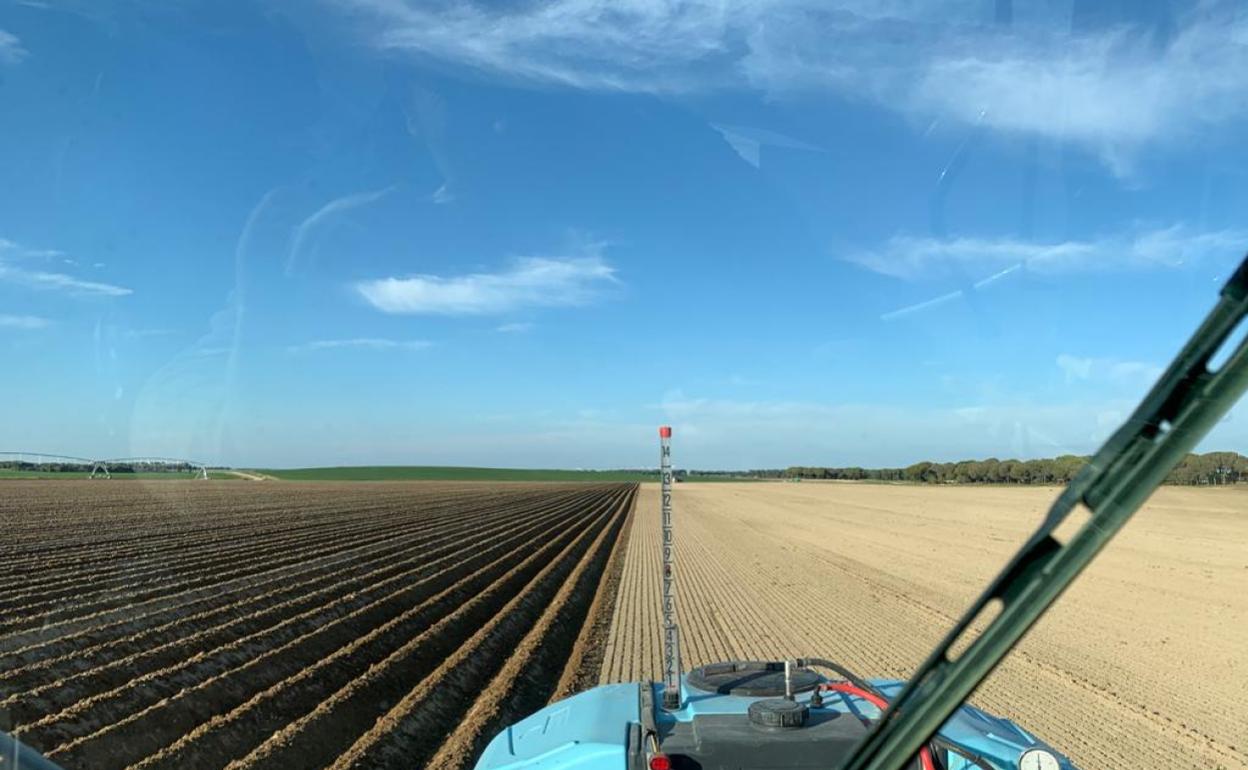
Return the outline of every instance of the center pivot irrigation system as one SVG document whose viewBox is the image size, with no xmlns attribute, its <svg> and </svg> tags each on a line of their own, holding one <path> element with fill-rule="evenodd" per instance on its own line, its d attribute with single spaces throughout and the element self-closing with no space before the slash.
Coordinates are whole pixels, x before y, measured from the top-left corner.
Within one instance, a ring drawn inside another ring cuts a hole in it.
<svg viewBox="0 0 1248 770">
<path fill-rule="evenodd" d="M 168 473 L 187 472 L 197 479 L 209 479 L 208 468 L 205 463 L 187 459 L 150 456 L 98 459 L 22 451 L 0 451 L 0 467 L 36 472 L 85 473 L 90 478 L 110 479 L 115 472 L 124 475 L 140 470 Z"/>
<path fill-rule="evenodd" d="M 966 770 L 1074 770 L 1074 764 L 1050 744 L 1012 722 L 965 704 L 965 700 L 1110 540 L 1178 462 L 1238 400 L 1248 385 L 1248 339 L 1228 340 L 1248 314 L 1248 258 L 1221 291 L 1220 300 L 1128 420 L 1090 460 L 1059 497 L 1038 528 L 907 682 L 863 677 L 830 660 L 815 657 L 773 661 L 732 661 L 700 666 L 682 675 L 674 599 L 675 580 L 670 427 L 660 427 L 662 559 L 663 681 L 604 685 L 553 703 L 504 730 L 485 748 L 476 770 L 744 770 L 750 768 L 866 770 Z M 1079 505 L 1092 514 L 1072 537 L 1059 541 L 1054 532 Z M 1001 610 L 977 635 L 969 630 L 991 604 Z M 1213 363 L 1222 347 L 1233 348 L 1222 364 Z M 954 645 L 974 637 L 962 652 L 954 655 Z"/>
</svg>

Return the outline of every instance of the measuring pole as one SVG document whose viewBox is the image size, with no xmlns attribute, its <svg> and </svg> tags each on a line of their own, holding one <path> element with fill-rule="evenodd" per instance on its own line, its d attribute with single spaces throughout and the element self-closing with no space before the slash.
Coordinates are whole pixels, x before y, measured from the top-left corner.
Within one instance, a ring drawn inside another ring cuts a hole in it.
<svg viewBox="0 0 1248 770">
<path fill-rule="evenodd" d="M 664 645 L 663 661 L 664 673 L 664 685 L 663 708 L 668 709 L 679 709 L 681 704 L 679 639 L 674 607 L 674 579 L 672 517 L 672 476 L 670 454 L 670 440 L 672 432 L 670 426 L 661 426 L 659 430 L 661 450 L 660 464 L 661 482 L 661 512 L 663 583 L 662 588 L 662 610 Z"/>
</svg>

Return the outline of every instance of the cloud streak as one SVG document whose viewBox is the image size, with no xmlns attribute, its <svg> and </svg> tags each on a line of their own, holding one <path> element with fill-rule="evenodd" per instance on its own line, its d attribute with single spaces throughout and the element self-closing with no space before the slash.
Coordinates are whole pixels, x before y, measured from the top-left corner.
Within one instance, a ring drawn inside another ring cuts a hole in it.
<svg viewBox="0 0 1248 770">
<path fill-rule="evenodd" d="M 451 203 L 455 201 L 457 196 L 451 190 L 448 183 L 443 183 L 430 197 L 431 201 L 436 204 L 443 205 Z"/>
<path fill-rule="evenodd" d="M 403 277 L 393 277 L 360 282 L 354 285 L 359 294 L 374 307 L 386 313 L 444 315 L 484 315 L 504 313 L 527 307 L 584 305 L 596 299 L 604 287 L 618 283 L 614 268 L 598 255 L 586 257 L 563 258 L 525 257 L 516 259 L 506 268 L 495 272 L 446 277 L 425 274 Z"/>
<path fill-rule="evenodd" d="M 980 288 L 1021 267 L 1034 272 L 1049 274 L 1179 267 L 1237 254 L 1248 240 L 1248 231 L 1228 230 L 1196 232 L 1183 224 L 1163 228 L 1137 229 L 1130 233 L 1093 239 L 1045 243 L 1007 238 L 958 237 L 941 239 L 928 237 L 893 236 L 880 248 L 850 254 L 847 259 L 875 272 L 905 279 L 924 279 L 965 275 L 969 273 L 994 273 L 975 285 Z"/>
<path fill-rule="evenodd" d="M 500 333 L 508 333 L 513 334 L 526 333 L 530 331 L 534 328 L 534 324 L 530 322 L 513 322 L 506 323 L 496 327 L 496 331 Z"/>
<path fill-rule="evenodd" d="M 1107 382 L 1120 385 L 1145 386 L 1153 384 L 1163 372 L 1163 367 L 1149 362 L 1121 360 L 1109 358 L 1082 357 L 1062 352 L 1056 358 L 1056 364 L 1063 373 L 1067 385 L 1082 382 Z"/>
<path fill-rule="evenodd" d="M 595 0 L 563 0 L 526 4 L 505 10 L 490 9 L 479 3 L 418 4 L 395 0 L 343 0 L 342 6 L 367 19 L 370 37 L 377 47 L 456 62 L 509 79 L 593 89 L 654 90 L 684 90 L 685 70 L 709 57 L 724 56 L 733 21 L 732 15 L 716 10 L 719 4 L 702 0 L 681 5 L 628 0 L 608 4 Z"/>
<path fill-rule="evenodd" d="M 0 28 L 0 64 L 4 64 L 13 65 L 19 63 L 28 56 L 28 52 L 22 45 L 18 37 Z"/>
<path fill-rule="evenodd" d="M 133 294 L 131 289 L 103 282 L 82 280 L 64 273 L 29 269 L 15 265 L 14 260 L 46 260 L 56 259 L 65 264 L 76 265 L 75 261 L 66 257 L 64 253 L 57 250 L 43 250 L 29 249 L 7 239 L 0 238 L 0 280 L 38 290 L 58 291 L 77 296 L 95 296 L 118 297 Z"/>
<path fill-rule="evenodd" d="M 1184 135 L 1203 126 L 1245 116 L 1244 98 L 1248 91 L 1248 24 L 1243 17 L 1193 14 L 1179 20 L 1179 30 L 1158 50 L 1150 31 L 1121 26 L 1102 33 L 1076 37 L 1031 36 L 961 52 L 947 52 L 930 62 L 912 97 L 917 108 L 971 123 L 982 114 L 985 124 L 1006 131 L 1034 132 L 1071 140 L 1096 148 L 1110 165 L 1123 172 L 1122 150 L 1171 134 Z"/>
<path fill-rule="evenodd" d="M 410 351 L 427 349 L 433 344 L 429 341 L 419 340 L 396 340 L 377 338 L 352 338 L 346 339 L 318 340 L 288 347 L 288 352 L 295 353 L 306 353 L 329 350 L 342 349 L 358 349 L 378 351 L 393 350 L 406 350 Z"/>
<path fill-rule="evenodd" d="M 16 315 L 0 314 L 0 328 L 27 330 L 34 330 L 46 328 L 50 325 L 50 321 L 45 318 L 27 315 Z"/>
<path fill-rule="evenodd" d="M 0 263 L 0 281 L 5 281 L 39 290 L 61 291 L 76 296 L 89 296 L 120 297 L 134 293 L 131 289 L 111 284 L 92 281 L 85 281 L 63 273 L 27 270 Z"/>
<path fill-rule="evenodd" d="M 968 13 L 945 3 L 778 0 L 730 4 L 709 0 L 665 4 L 640 0 L 545 0 L 497 8 L 480 3 L 419 3 L 406 0 L 337 0 L 361 22 L 374 47 L 455 63 L 507 80 L 585 89 L 666 92 L 744 88 L 769 93 L 836 92 L 927 120 L 935 118 L 1075 141 L 1100 154 L 1112 168 L 1123 173 L 1131 150 L 1142 143 L 1178 137 L 1192 129 L 1248 116 L 1248 16 L 1228 2 L 1206 2 L 1169 20 L 1169 26 L 1126 18 L 1100 29 L 1074 29 L 1069 13 L 1049 12 L 1049 18 L 1020 19 L 1008 26 L 992 24 L 991 11 Z"/>
<path fill-rule="evenodd" d="M 157 328 L 143 328 L 141 329 L 128 329 L 124 332 L 123 336 L 129 339 L 144 339 L 148 338 L 173 336 L 180 333 L 177 329 Z"/>
</svg>

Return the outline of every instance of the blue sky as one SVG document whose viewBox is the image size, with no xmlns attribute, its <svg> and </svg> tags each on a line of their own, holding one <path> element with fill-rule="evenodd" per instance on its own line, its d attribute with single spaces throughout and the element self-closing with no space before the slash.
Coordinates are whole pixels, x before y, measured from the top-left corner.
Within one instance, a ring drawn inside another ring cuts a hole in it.
<svg viewBox="0 0 1248 770">
<path fill-rule="evenodd" d="M 925 459 L 1088 453 L 1119 423 L 1199 320 L 1248 244 L 1248 18 L 1238 4 L 1141 2 L 642 2 L 423 3 L 395 0 L 305 2 L 0 2 L 0 448 L 96 456 L 167 455 L 246 466 L 382 463 L 631 468 L 655 463 L 655 425 L 673 423 L 678 464 L 711 468 L 828 464 L 897 465 Z M 1204 445 L 1248 452 L 1248 412 L 1236 411 Z"/>
</svg>

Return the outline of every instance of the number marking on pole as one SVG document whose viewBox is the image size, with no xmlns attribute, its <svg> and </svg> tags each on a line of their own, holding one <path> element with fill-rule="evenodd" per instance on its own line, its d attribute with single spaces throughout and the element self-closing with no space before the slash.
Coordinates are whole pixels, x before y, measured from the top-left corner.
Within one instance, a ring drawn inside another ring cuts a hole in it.
<svg viewBox="0 0 1248 770">
<path fill-rule="evenodd" d="M 672 528 L 672 508 L 670 447 L 671 427 L 664 426 L 659 429 L 661 450 L 660 465 L 661 489 L 661 533 L 663 573 L 662 613 L 664 645 L 663 661 L 664 673 L 664 708 L 675 709 L 680 708 L 680 665 L 678 628 L 676 623 L 674 601 L 674 544 Z"/>
</svg>

